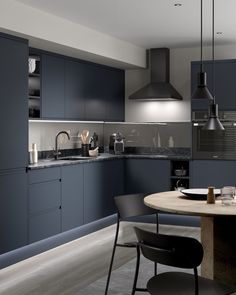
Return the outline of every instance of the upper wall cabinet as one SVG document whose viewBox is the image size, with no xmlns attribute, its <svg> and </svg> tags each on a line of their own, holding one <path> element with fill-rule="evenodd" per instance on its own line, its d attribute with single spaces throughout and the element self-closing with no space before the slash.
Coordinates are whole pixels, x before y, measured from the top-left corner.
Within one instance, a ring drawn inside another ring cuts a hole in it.
<svg viewBox="0 0 236 295">
<path fill-rule="evenodd" d="M 42 72 L 41 79 L 42 96 L 41 109 L 41 117 L 46 119 L 50 118 L 51 119 L 64 119 L 64 99 L 65 85 L 64 81 L 65 77 L 64 72 L 65 64 L 64 59 L 56 56 L 44 54 L 41 57 L 41 68 Z"/>
<path fill-rule="evenodd" d="M 44 119 L 88 120 L 111 121 L 124 121 L 124 71 L 67 57 L 51 54 L 34 49 L 32 49 L 31 54 L 38 55 L 41 63 L 40 70 L 40 98 L 40 117 Z"/>
<path fill-rule="evenodd" d="M 216 101 L 219 106 L 219 110 L 223 110 L 228 111 L 232 110 L 236 111 L 236 98 L 235 100 L 236 86 L 235 80 L 236 72 L 236 60 L 217 60 L 214 64 L 214 68 L 212 61 L 204 62 L 204 69 L 207 73 L 207 83 L 209 90 L 213 93 L 215 92 Z M 200 62 L 192 62 L 191 67 L 191 90 L 193 94 L 193 92 L 197 86 L 197 74 L 200 70 Z M 192 110 L 207 110 L 209 102 L 207 101 L 200 101 L 192 100 Z M 215 88 L 215 91 L 212 89 Z"/>
<path fill-rule="evenodd" d="M 0 34 L 0 79 L 1 83 L 0 90 L 0 99 L 1 103 L 0 112 L 0 132 L 2 139 L 0 146 L 0 169 L 6 169 L 26 167 L 28 162 L 28 138 L 27 134 L 28 126 L 28 102 L 27 98 L 28 86 L 28 43 L 24 40 L 12 37 L 12 38 L 4 34 Z"/>
</svg>

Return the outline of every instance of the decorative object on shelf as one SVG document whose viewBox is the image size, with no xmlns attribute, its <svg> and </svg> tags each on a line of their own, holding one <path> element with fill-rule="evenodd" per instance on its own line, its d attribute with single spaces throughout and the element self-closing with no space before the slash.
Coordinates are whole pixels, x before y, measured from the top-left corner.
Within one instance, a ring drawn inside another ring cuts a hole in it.
<svg viewBox="0 0 236 295">
<path fill-rule="evenodd" d="M 203 69 L 203 17 L 202 0 L 201 1 L 201 39 L 200 43 L 201 51 L 201 66 L 200 71 L 198 74 L 198 84 L 197 88 L 194 92 L 192 96 L 192 99 L 207 99 L 211 101 L 213 100 L 213 97 L 210 92 L 207 86 L 207 74 Z"/>
<path fill-rule="evenodd" d="M 174 170 L 175 176 L 179 176 L 180 177 L 186 176 L 187 172 L 187 170 L 182 167 L 181 169 L 176 169 Z"/>
<path fill-rule="evenodd" d="M 28 61 L 28 69 L 30 74 L 34 73 L 34 72 L 36 68 L 36 59 L 34 58 L 29 58 Z"/>
<path fill-rule="evenodd" d="M 212 0 L 212 63 L 213 83 L 213 102 L 212 100 L 209 106 L 208 120 L 204 126 L 203 125 L 203 130 L 225 130 L 222 124 L 219 119 L 218 112 L 218 104 L 216 104 L 215 95 L 215 54 L 214 49 L 215 45 L 214 30 L 214 15 L 215 15 L 214 11 L 215 9 L 214 0 Z"/>
</svg>

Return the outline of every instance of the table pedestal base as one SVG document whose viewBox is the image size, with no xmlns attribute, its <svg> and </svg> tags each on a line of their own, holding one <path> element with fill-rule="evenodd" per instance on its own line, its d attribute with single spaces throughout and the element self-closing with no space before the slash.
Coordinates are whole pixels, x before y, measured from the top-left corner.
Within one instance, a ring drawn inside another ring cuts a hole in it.
<svg viewBox="0 0 236 295">
<path fill-rule="evenodd" d="M 226 216 L 222 217 L 201 217 L 201 240 L 204 250 L 204 255 L 201 267 L 201 276 L 212 279 L 216 279 L 226 283 L 236 284 L 236 221 L 235 217 Z"/>
</svg>

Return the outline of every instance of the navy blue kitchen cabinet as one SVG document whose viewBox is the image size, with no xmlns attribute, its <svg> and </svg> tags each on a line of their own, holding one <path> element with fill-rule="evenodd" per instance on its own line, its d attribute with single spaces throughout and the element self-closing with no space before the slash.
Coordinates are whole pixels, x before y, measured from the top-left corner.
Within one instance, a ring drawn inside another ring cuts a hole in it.
<svg viewBox="0 0 236 295">
<path fill-rule="evenodd" d="M 84 214 L 83 210 L 84 204 L 84 181 L 83 168 L 83 164 L 76 165 L 72 165 L 66 166 L 61 167 L 62 179 L 62 232 L 80 226 L 84 223 Z"/>
<path fill-rule="evenodd" d="M 108 69 L 107 72 L 106 79 L 106 83 L 107 87 L 105 87 L 106 95 L 105 93 L 106 103 L 106 113 L 105 120 L 108 121 L 116 121 L 120 122 L 124 121 L 125 107 L 125 103 L 124 99 L 125 95 L 125 91 L 124 84 L 125 86 L 124 76 L 124 72 L 125 71 L 116 69 L 116 70 L 112 69 Z"/>
<path fill-rule="evenodd" d="M 125 166 L 126 173 L 125 177 L 126 185 L 126 193 L 152 193 L 170 190 L 170 160 L 146 159 L 126 159 Z"/>
<path fill-rule="evenodd" d="M 190 187 L 195 188 L 206 188 L 209 186 L 213 186 L 217 188 L 220 188 L 224 186 L 236 186 L 236 161 L 214 160 L 194 160 L 190 162 L 190 176 L 191 174 L 190 183 Z"/>
<path fill-rule="evenodd" d="M 207 73 L 207 83 L 209 90 L 213 93 L 213 84 L 215 89 L 215 93 L 216 101 L 219 105 L 219 110 L 232 111 L 236 111 L 236 102 L 235 98 L 236 88 L 235 78 L 236 72 L 236 60 L 216 60 L 214 66 L 214 74 L 213 71 L 213 66 L 212 61 L 208 61 L 204 62 L 204 69 Z M 191 67 L 191 86 L 192 94 L 197 86 L 197 74 L 200 69 L 200 62 L 192 62 Z M 208 103 L 210 102 L 202 100 L 196 101 L 198 100 L 192 100 L 192 110 L 207 110 Z M 214 75 L 215 77 L 214 84 L 213 79 Z"/>
<path fill-rule="evenodd" d="M 42 70 L 41 79 L 41 117 L 45 119 L 64 119 L 64 115 L 65 106 L 64 108 L 65 88 L 65 62 L 63 58 L 53 55 L 46 54 L 42 54 L 40 59 L 41 63 L 41 72 Z"/>
<path fill-rule="evenodd" d="M 88 70 L 86 64 L 73 60 L 65 60 L 65 119 L 70 119 L 85 120 L 85 100 L 86 94 L 88 90 Z"/>
<path fill-rule="evenodd" d="M 3 169 L 22 168 L 27 166 L 28 158 L 28 100 L 27 96 L 28 90 L 28 44 L 25 40 L 14 38 L 4 34 L 0 34 L 0 79 L 1 83 L 0 92 L 0 99 L 1 103 L 0 112 L 0 132 L 2 139 L 0 146 L 0 170 Z"/>
<path fill-rule="evenodd" d="M 106 216 L 116 213 L 116 209 L 114 201 L 114 196 L 123 195 L 124 193 L 125 169 L 124 162 L 124 160 L 122 159 L 116 159 L 118 160 L 106 161 L 103 162 L 104 166 L 105 180 L 105 193 L 103 199 L 103 217 Z"/>
<path fill-rule="evenodd" d="M 119 195 L 124 193 L 124 164 L 123 160 L 111 160 L 113 161 L 108 161 L 88 163 L 84 163 L 84 222 L 87 223 L 97 220 L 109 215 L 113 214 L 115 212 L 114 199 L 113 201 L 114 196 Z"/>
<path fill-rule="evenodd" d="M 106 206 L 105 197 L 105 171 L 103 162 L 95 162 L 91 163 L 85 163 L 84 166 L 84 224 L 103 218 L 104 206 Z"/>
<path fill-rule="evenodd" d="M 17 169 L 15 170 L 7 170 L 0 172 L 0 201 L 1 205 L 0 218 L 0 254 L 13 250 L 19 247 L 25 246 L 27 243 L 27 174 L 24 169 Z"/>
<path fill-rule="evenodd" d="M 35 242 L 42 239 L 52 236 L 61 232 L 61 178 L 60 168 L 46 168 L 48 169 L 33 170 L 29 172 L 29 194 L 28 199 L 29 213 L 28 211 L 29 219 L 29 243 Z"/>
<path fill-rule="evenodd" d="M 86 120 L 115 121 L 124 121 L 124 71 L 107 67 L 104 67 L 93 64 L 88 64 L 87 69 L 89 74 L 88 79 L 89 84 L 86 92 L 85 105 L 85 116 Z"/>
</svg>

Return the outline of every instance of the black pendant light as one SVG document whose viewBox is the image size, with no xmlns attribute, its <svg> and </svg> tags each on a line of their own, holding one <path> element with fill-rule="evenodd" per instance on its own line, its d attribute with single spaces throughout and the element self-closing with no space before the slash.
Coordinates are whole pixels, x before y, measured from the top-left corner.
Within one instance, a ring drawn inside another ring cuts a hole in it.
<svg viewBox="0 0 236 295">
<path fill-rule="evenodd" d="M 202 0 L 201 1 L 201 42 L 201 66 L 200 71 L 198 74 L 198 85 L 192 96 L 192 99 L 204 99 L 213 100 L 213 98 L 207 86 L 207 73 L 203 71 L 203 30 L 203 9 Z"/>
<path fill-rule="evenodd" d="M 215 95 L 215 54 L 214 49 L 215 45 L 214 32 L 214 14 L 215 16 L 214 9 L 214 0 L 212 0 L 212 64 L 213 84 L 213 102 L 212 100 L 209 106 L 208 119 L 208 120 L 202 129 L 205 130 L 225 130 L 222 124 L 219 119 L 218 112 L 218 104 L 216 104 Z"/>
</svg>

